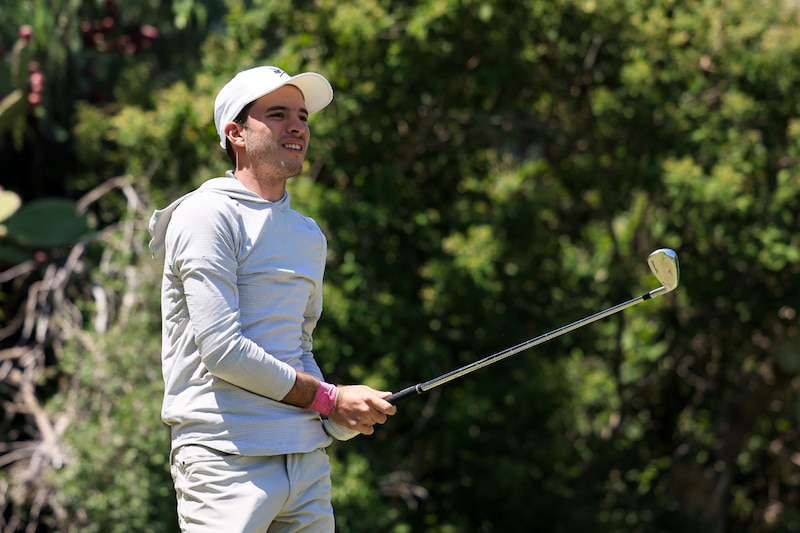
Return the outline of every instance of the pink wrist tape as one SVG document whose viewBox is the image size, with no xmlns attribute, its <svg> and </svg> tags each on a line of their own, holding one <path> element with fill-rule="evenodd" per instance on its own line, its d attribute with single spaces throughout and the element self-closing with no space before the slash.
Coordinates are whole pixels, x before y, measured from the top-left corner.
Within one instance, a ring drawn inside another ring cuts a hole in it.
<svg viewBox="0 0 800 533">
<path fill-rule="evenodd" d="M 315 394 L 315 396 L 309 408 L 318 412 L 326 416 L 330 414 L 334 407 L 337 394 L 337 386 L 325 382 L 321 382 Z"/>
</svg>

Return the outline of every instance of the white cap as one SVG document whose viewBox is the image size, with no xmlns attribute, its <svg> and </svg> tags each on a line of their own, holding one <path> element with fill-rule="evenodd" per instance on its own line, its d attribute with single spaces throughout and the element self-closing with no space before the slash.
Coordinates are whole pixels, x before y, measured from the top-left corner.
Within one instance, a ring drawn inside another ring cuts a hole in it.
<svg viewBox="0 0 800 533">
<path fill-rule="evenodd" d="M 333 100 L 333 90 L 327 79 L 319 74 L 311 72 L 302 73 L 294 76 L 289 75 L 279 68 L 271 66 L 260 66 L 240 72 L 225 85 L 218 94 L 215 101 L 214 118 L 217 131 L 220 138 L 220 145 L 225 149 L 226 141 L 225 126 L 236 118 L 245 106 L 265 95 L 285 85 L 294 85 L 303 93 L 306 108 L 310 115 L 326 107 Z"/>
</svg>

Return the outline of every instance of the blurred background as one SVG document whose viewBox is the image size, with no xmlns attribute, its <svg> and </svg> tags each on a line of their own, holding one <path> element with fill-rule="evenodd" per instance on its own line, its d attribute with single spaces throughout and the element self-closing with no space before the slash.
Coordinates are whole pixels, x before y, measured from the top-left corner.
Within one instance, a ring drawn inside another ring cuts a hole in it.
<svg viewBox="0 0 800 533">
<path fill-rule="evenodd" d="M 681 286 L 674 292 L 559 338 L 406 403 L 374 436 L 331 445 L 338 532 L 800 532 L 800 221 L 800 40 L 798 3 L 790 0 L 208 0 L 23 0 L 4 4 L 0 38 L 0 532 L 176 532 L 175 502 L 168 466 L 169 431 L 161 421 L 159 266 L 149 258 L 146 223 L 153 210 L 229 168 L 214 131 L 212 111 L 216 91 L 238 70 L 264 64 L 323 73 L 335 88 L 335 102 L 310 120 L 313 136 L 305 172 L 290 182 L 293 207 L 317 220 L 329 238 L 324 312 L 315 336 L 315 353 L 329 381 L 400 390 L 658 287 L 645 262 L 655 248 L 674 248 L 682 261 Z"/>
</svg>

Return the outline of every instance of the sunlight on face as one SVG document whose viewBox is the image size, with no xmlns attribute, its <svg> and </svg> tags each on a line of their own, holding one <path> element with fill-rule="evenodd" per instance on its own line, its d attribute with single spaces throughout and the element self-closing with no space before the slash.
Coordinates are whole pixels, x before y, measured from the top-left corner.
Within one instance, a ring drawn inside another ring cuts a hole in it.
<svg viewBox="0 0 800 533">
<path fill-rule="evenodd" d="M 247 156 L 257 175 L 264 179 L 277 180 L 286 179 L 300 173 L 307 151 L 310 134 L 307 121 L 308 117 L 303 95 L 298 88 L 290 85 L 281 88 L 258 99 L 251 108 L 245 128 L 245 147 Z"/>
</svg>

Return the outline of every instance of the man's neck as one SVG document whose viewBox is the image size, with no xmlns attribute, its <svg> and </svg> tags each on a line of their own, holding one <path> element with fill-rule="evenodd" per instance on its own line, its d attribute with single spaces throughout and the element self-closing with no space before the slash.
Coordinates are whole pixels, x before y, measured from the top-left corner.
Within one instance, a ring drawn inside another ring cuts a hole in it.
<svg viewBox="0 0 800 533">
<path fill-rule="evenodd" d="M 254 192 L 266 200 L 273 202 L 279 201 L 284 197 L 286 189 L 286 179 L 277 178 L 275 179 L 259 179 L 250 168 L 237 168 L 234 173 L 237 179 L 248 189 Z"/>
</svg>

